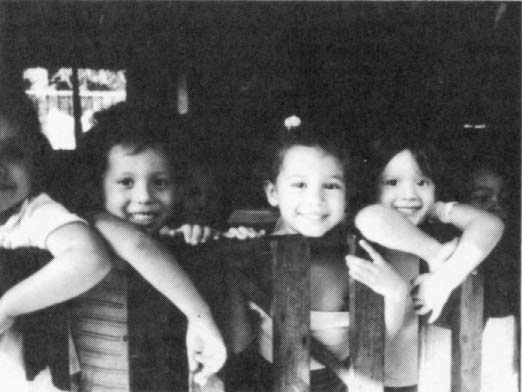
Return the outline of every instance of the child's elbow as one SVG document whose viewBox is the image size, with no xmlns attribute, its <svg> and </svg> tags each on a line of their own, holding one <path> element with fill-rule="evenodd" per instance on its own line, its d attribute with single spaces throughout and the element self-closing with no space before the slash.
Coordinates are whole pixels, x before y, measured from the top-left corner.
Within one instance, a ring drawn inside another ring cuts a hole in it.
<svg viewBox="0 0 522 392">
<path fill-rule="evenodd" d="M 361 209 L 356 215 L 354 220 L 356 228 L 363 232 L 364 232 L 370 228 L 372 228 L 375 223 L 377 218 L 383 214 L 384 207 L 378 204 L 372 204 Z"/>
<path fill-rule="evenodd" d="M 496 216 L 493 216 L 493 218 L 492 227 L 495 233 L 497 233 L 499 240 L 503 234 L 505 229 L 505 225 L 502 219 Z"/>
</svg>

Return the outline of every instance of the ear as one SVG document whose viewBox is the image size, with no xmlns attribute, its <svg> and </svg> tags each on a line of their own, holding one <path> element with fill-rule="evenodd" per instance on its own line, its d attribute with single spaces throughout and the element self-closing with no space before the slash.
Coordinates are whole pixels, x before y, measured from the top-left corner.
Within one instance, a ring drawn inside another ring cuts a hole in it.
<svg viewBox="0 0 522 392">
<path fill-rule="evenodd" d="M 277 207 L 279 203 L 278 195 L 276 187 L 271 181 L 265 181 L 264 186 L 265 193 L 267 198 L 267 200 L 272 207 Z"/>
</svg>

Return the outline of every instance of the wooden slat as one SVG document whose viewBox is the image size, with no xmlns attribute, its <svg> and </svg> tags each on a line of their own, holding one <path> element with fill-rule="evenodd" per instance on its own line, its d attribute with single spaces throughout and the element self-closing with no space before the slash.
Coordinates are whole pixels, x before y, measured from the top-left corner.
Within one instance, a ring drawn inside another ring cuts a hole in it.
<svg viewBox="0 0 522 392">
<path fill-rule="evenodd" d="M 473 392 L 480 391 L 481 369 L 481 350 L 483 323 L 483 300 L 484 296 L 483 277 L 482 273 L 470 275 L 461 286 L 460 291 L 461 291 L 457 314 L 454 320 L 452 349 L 453 353 L 452 376 L 452 392 Z"/>
<path fill-rule="evenodd" d="M 350 351 L 352 378 L 349 388 L 350 392 L 382 392 L 384 388 L 384 300 L 368 288 L 354 279 L 350 279 Z"/>
<path fill-rule="evenodd" d="M 243 273 L 238 270 L 233 270 L 232 275 L 234 280 L 242 293 L 246 295 L 248 299 L 252 301 L 262 309 L 265 313 L 270 314 L 270 298 L 246 277 Z M 324 345 L 312 336 L 310 338 L 310 352 L 314 359 L 323 365 L 333 370 L 337 374 L 343 373 L 345 364 L 337 359 Z"/>
<path fill-rule="evenodd" d="M 449 392 L 451 384 L 451 329 L 445 328 L 427 323 L 426 318 L 422 318 L 420 323 L 419 342 L 419 375 L 418 392 Z"/>
<path fill-rule="evenodd" d="M 349 283 L 350 309 L 350 342 L 351 378 L 349 388 L 349 392 L 384 392 L 384 340 L 385 336 L 384 305 L 383 298 L 362 284 L 351 278 Z M 347 240 L 351 254 L 355 254 L 356 242 L 355 236 L 349 235 Z"/>
<path fill-rule="evenodd" d="M 282 240 L 276 240 L 272 241 L 273 257 L 273 324 L 274 392 L 286 392 L 290 391 L 305 392 L 310 390 L 310 341 L 309 337 L 310 329 L 310 250 L 309 245 L 304 238 L 289 238 Z"/>
</svg>

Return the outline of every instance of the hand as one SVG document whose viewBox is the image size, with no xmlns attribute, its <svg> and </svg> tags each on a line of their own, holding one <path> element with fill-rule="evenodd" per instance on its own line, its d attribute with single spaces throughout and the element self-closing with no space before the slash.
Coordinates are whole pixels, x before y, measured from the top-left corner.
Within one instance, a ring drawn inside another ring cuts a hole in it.
<svg viewBox="0 0 522 392">
<path fill-rule="evenodd" d="M 160 230 L 160 235 L 174 237 L 178 235 L 182 235 L 186 243 L 193 246 L 201 244 L 206 242 L 210 239 L 215 239 L 219 235 L 217 231 L 207 226 L 195 225 L 189 224 L 185 224 L 176 229 L 172 229 L 165 227 Z"/>
<path fill-rule="evenodd" d="M 458 237 L 442 245 L 440 251 L 433 257 L 426 261 L 428 265 L 431 272 L 438 270 L 442 264 L 448 260 L 458 246 L 459 239 Z"/>
<path fill-rule="evenodd" d="M 415 310 L 418 315 L 425 315 L 431 312 L 428 319 L 429 324 L 435 322 L 440 315 L 440 314 L 453 289 L 448 283 L 448 279 L 446 279 L 438 272 L 430 273 L 422 274 L 413 280 L 411 293 Z"/>
<path fill-rule="evenodd" d="M 371 262 L 356 256 L 349 255 L 345 257 L 349 270 L 350 276 L 356 280 L 364 284 L 377 293 L 387 298 L 398 302 L 407 296 L 408 286 L 406 282 L 392 265 L 391 265 L 376 251 L 366 241 L 362 240 L 359 243 L 368 253 L 374 262 Z"/>
<path fill-rule="evenodd" d="M 208 321 L 204 321 L 200 320 L 194 321 L 189 320 L 186 337 L 187 350 L 189 367 L 190 372 L 194 374 L 194 381 L 200 385 L 204 385 L 209 377 L 219 371 L 225 362 L 227 354 L 223 339 L 217 327 L 212 320 Z"/>
<path fill-rule="evenodd" d="M 256 231 L 255 229 L 242 226 L 237 227 L 233 227 L 229 228 L 229 230 L 222 234 L 223 237 L 231 239 L 237 239 L 241 240 L 258 238 L 266 235 L 265 230 Z"/>
</svg>

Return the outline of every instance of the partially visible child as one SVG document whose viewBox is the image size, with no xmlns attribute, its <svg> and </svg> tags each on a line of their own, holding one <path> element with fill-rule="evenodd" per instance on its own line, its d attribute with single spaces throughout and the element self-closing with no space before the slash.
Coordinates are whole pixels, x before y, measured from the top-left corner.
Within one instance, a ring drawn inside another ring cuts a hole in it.
<svg viewBox="0 0 522 392">
<path fill-rule="evenodd" d="M 281 218 L 273 235 L 299 235 L 318 238 L 331 235 L 343 227 L 347 205 L 347 191 L 352 173 L 343 149 L 326 133 L 327 137 L 319 137 L 317 133 L 328 128 L 323 126 L 304 125 L 284 134 L 273 155 L 270 173 L 265 182 L 265 192 L 269 204 L 279 210 Z M 312 391 L 346 391 L 349 359 L 348 271 L 342 253 L 312 254 L 311 277 L 311 333 L 345 366 L 334 373 L 313 359 L 311 365 L 311 377 Z M 257 304 L 249 303 L 232 281 L 230 287 L 230 324 L 228 328 L 230 349 L 236 355 L 230 362 L 232 369 L 227 374 L 232 390 L 252 390 L 265 391 L 271 388 L 272 335 L 271 316 L 263 311 Z M 404 310 L 407 306 L 409 297 L 409 286 L 391 266 L 385 261 L 366 243 L 362 244 L 378 266 L 379 275 L 371 287 L 386 298 L 387 328 L 392 336 L 402 323 Z M 267 293 L 271 293 L 271 260 L 258 260 L 243 272 Z M 355 263 L 363 261 L 358 258 L 352 257 Z"/>
<path fill-rule="evenodd" d="M 508 181 L 507 176 L 485 157 L 481 156 L 474 161 L 469 182 L 467 199 L 471 205 L 496 215 L 505 222 L 507 230 L 499 243 L 482 265 L 485 278 L 484 289 L 484 313 L 485 325 L 482 344 L 482 354 L 481 391 L 488 392 L 498 390 L 514 392 L 518 390 L 518 351 L 517 327 L 520 287 L 519 281 L 520 271 L 520 252 L 518 231 L 511 220 L 513 213 L 510 208 L 509 202 L 513 187 Z"/>
<path fill-rule="evenodd" d="M 95 115 L 95 125 L 88 133 L 82 147 L 87 171 L 92 174 L 92 206 L 104 211 L 91 215 L 93 223 L 121 259 L 104 281 L 77 301 L 76 316 L 73 324 L 77 347 L 80 355 L 82 371 L 80 386 L 81 391 L 99 391 L 115 388 L 122 391 L 130 391 L 134 385 L 140 390 L 173 388 L 162 383 L 174 369 L 164 368 L 170 364 L 162 355 L 167 355 L 176 347 L 168 347 L 168 340 L 158 347 L 148 347 L 157 355 L 145 358 L 142 353 L 133 351 L 139 339 L 162 336 L 166 315 L 155 312 L 156 304 L 137 294 L 132 302 L 130 298 L 135 280 L 127 263 L 177 307 L 188 319 L 186 341 L 190 370 L 196 374 L 195 380 L 202 383 L 223 365 L 226 355 L 225 347 L 209 308 L 175 258 L 168 250 L 153 239 L 171 216 L 173 207 L 179 199 L 178 178 L 180 169 L 170 151 L 168 129 L 150 113 L 145 113 L 124 103 L 114 106 Z M 152 312 L 133 318 L 135 306 Z M 147 330 L 131 324 L 129 320 L 144 324 L 154 330 Z M 157 320 L 154 324 L 147 320 Z"/>
<path fill-rule="evenodd" d="M 182 190 L 179 203 L 176 207 L 175 215 L 166 227 L 162 228 L 161 234 L 173 237 L 177 235 L 183 236 L 187 244 L 198 245 L 212 239 L 227 238 L 245 239 L 256 238 L 265 234 L 264 231 L 257 231 L 250 227 L 242 226 L 227 227 L 226 219 L 229 212 L 225 202 L 225 198 L 223 190 L 225 184 L 219 180 L 216 163 L 212 164 L 205 162 L 200 158 L 192 158 L 185 161 L 184 177 L 180 186 Z"/>
<path fill-rule="evenodd" d="M 379 204 L 369 206 L 360 211 L 356 218 L 356 226 L 368 239 L 394 250 L 386 251 L 385 256 L 399 271 L 405 280 L 413 281 L 413 306 L 409 309 L 407 318 L 401 330 L 394 339 L 385 343 L 385 385 L 404 391 L 416 391 L 418 364 L 418 322 L 416 314 L 430 314 L 429 321 L 433 322 L 437 319 L 451 292 L 483 261 L 499 240 L 503 231 L 502 221 L 495 216 L 467 205 L 455 203 L 445 203 L 437 200 L 437 193 L 442 186 L 444 173 L 439 171 L 441 164 L 440 157 L 428 143 L 400 135 L 387 138 L 385 142 L 376 146 L 373 159 L 373 173 L 369 180 L 373 182 L 374 198 Z M 463 231 L 458 243 L 452 242 L 442 245 L 426 234 L 405 225 L 406 221 L 417 226 L 432 220 L 452 225 Z M 428 262 L 430 272 L 419 275 L 419 256 Z"/>
<path fill-rule="evenodd" d="M 225 218 L 223 200 L 223 193 L 218 181 L 217 174 L 210 164 L 193 160 L 188 162 L 187 174 L 186 174 L 183 185 L 183 192 L 180 205 L 180 217 L 182 222 L 186 222 L 218 228 L 222 228 L 222 222 Z"/>
<path fill-rule="evenodd" d="M 23 354 L 23 337 L 14 322 L 17 317 L 70 299 L 88 290 L 106 275 L 110 267 L 109 256 L 97 234 L 89 228 L 85 221 L 67 210 L 44 193 L 46 170 L 50 170 L 47 162 L 50 152 L 49 143 L 41 132 L 37 114 L 29 99 L 23 95 L 7 95 L 3 91 L 0 100 L 0 248 L 13 249 L 31 247 L 49 251 L 54 257 L 49 263 L 32 275 L 7 290 L 0 299 L 0 391 L 55 390 L 52 381 L 62 388 L 68 388 L 68 380 L 52 380 L 49 367 L 38 374 L 34 382 L 27 382 Z M 67 358 L 67 351 L 62 354 Z"/>
</svg>

